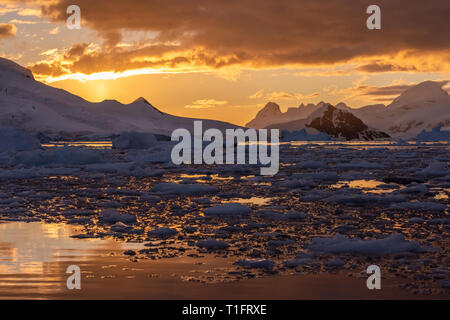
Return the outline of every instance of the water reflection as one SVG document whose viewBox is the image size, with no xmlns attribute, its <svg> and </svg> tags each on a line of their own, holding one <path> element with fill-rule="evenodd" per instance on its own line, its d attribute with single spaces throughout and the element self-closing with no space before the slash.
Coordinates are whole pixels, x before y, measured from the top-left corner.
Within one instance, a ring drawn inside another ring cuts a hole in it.
<svg viewBox="0 0 450 320">
<path fill-rule="evenodd" d="M 81 147 L 93 149 L 111 149 L 112 147 L 112 141 L 51 141 L 51 142 L 44 144 L 42 144 L 42 147 L 46 148 L 63 147 Z"/>
<path fill-rule="evenodd" d="M 48 295 L 60 291 L 64 288 L 66 276 L 65 271 L 66 267 L 71 264 L 80 265 L 89 260 L 94 258 L 100 254 L 106 254 L 110 252 L 141 248 L 141 244 L 121 243 L 113 240 L 91 239 L 75 239 L 70 237 L 79 233 L 80 228 L 62 224 L 48 224 L 37 222 L 28 223 L 22 222 L 0 223 L 0 298 L 23 297 L 30 295 L 37 298 L 41 295 Z"/>
</svg>

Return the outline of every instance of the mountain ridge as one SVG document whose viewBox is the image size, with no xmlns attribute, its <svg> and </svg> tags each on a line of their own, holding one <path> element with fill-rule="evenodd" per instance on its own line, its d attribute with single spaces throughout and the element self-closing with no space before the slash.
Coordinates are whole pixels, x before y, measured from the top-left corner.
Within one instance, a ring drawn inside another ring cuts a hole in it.
<svg viewBox="0 0 450 320">
<path fill-rule="evenodd" d="M 111 135 L 126 131 L 138 131 L 171 136 L 172 131 L 178 128 L 185 128 L 193 131 L 193 120 L 202 120 L 204 128 L 217 128 L 221 130 L 239 127 L 232 124 L 220 121 L 202 119 L 179 117 L 162 112 L 145 99 L 141 97 L 128 104 L 123 104 L 115 100 L 105 100 L 101 102 L 90 102 L 65 90 L 55 88 L 35 80 L 31 71 L 7 59 L 0 58 L 0 126 L 13 127 L 33 132 L 40 132 L 48 134 L 70 135 Z"/>
<path fill-rule="evenodd" d="M 388 134 L 395 137 L 410 138 L 414 137 L 423 130 L 430 130 L 436 126 L 440 126 L 444 127 L 450 125 L 450 97 L 446 91 L 441 88 L 449 81 L 424 81 L 406 90 L 395 99 L 387 106 L 382 104 L 370 105 L 355 109 L 351 108 L 344 103 L 339 103 L 335 107 L 339 109 L 348 111 L 357 117 L 370 127 Z M 257 116 L 246 125 L 255 128 L 273 127 L 277 125 L 281 127 L 292 127 L 292 122 L 307 118 L 322 107 L 327 103 L 321 102 L 316 105 L 312 104 L 304 105 L 303 103 L 297 108 L 289 108 L 287 112 L 272 117 L 271 123 L 267 124 L 268 121 L 263 121 Z M 290 110 L 302 110 L 302 112 L 293 112 L 287 113 Z M 299 125 L 305 122 L 298 121 Z M 300 130 L 300 127 L 291 129 Z"/>
</svg>

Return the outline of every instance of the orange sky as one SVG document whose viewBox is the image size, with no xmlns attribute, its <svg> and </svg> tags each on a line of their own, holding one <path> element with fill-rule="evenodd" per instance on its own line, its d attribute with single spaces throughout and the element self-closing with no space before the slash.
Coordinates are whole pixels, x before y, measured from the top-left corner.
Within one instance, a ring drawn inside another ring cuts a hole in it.
<svg viewBox="0 0 450 320">
<path fill-rule="evenodd" d="M 324 101 L 332 103 L 344 102 L 353 107 L 388 102 L 410 85 L 426 80 L 450 80 L 450 4 L 449 0 L 419 1 L 376 1 L 382 11 L 382 30 L 370 30 L 366 28 L 366 8 L 372 2 L 363 0 L 287 0 L 282 2 L 273 0 L 192 0 L 188 1 L 160 0 L 143 1 L 139 0 L 79 0 L 75 1 L 57 0 L 26 1 L 3 0 L 0 6 L 0 56 L 8 58 L 31 68 L 37 78 L 59 88 L 63 88 L 92 101 L 116 99 L 126 104 L 142 96 L 163 111 L 177 115 L 208 118 L 243 124 L 250 120 L 267 101 L 278 102 L 283 110 L 304 103 Z M 66 25 L 67 7 L 75 3 L 81 7 L 82 26 L 81 30 L 69 30 Z"/>
</svg>

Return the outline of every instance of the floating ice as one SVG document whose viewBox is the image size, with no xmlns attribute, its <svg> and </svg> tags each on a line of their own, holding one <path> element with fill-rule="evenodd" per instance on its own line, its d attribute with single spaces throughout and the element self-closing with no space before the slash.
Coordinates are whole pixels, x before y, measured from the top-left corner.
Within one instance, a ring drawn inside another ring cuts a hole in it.
<svg viewBox="0 0 450 320">
<path fill-rule="evenodd" d="M 248 215 L 253 211 L 247 206 L 242 204 L 236 203 L 227 203 L 213 207 L 208 208 L 204 210 L 205 215 L 208 216 L 233 216 Z"/>
<path fill-rule="evenodd" d="M 196 246 L 209 250 L 221 250 L 226 249 L 230 246 L 229 245 L 227 242 L 221 241 L 215 239 L 209 238 L 211 239 L 201 240 L 196 243 Z"/>
<path fill-rule="evenodd" d="M 339 253 L 362 254 L 389 254 L 409 252 L 423 252 L 427 251 L 417 243 L 418 242 L 405 240 L 404 236 L 400 234 L 394 234 L 382 239 L 371 239 L 363 240 L 358 238 L 350 239 L 338 234 L 333 238 L 314 238 L 311 242 L 307 249 L 312 252 L 325 253 L 333 253 L 337 254 Z"/>
<path fill-rule="evenodd" d="M 154 135 L 150 133 L 136 132 L 123 132 L 117 137 L 112 140 L 113 148 L 118 149 L 147 149 L 153 146 L 157 143 L 157 139 Z"/>
<path fill-rule="evenodd" d="M 178 234 L 178 231 L 174 229 L 165 227 L 161 227 L 163 228 L 158 228 L 150 231 L 148 232 L 148 236 L 154 238 L 159 238 L 164 239 L 169 238 Z"/>
<path fill-rule="evenodd" d="M 0 128 L 0 153 L 5 152 L 11 152 L 26 151 L 40 149 L 40 143 L 38 139 L 30 134 L 22 130 L 14 128 Z"/>
<path fill-rule="evenodd" d="M 446 163 L 442 162 L 433 162 L 426 168 L 418 172 L 417 171 L 417 175 L 431 178 L 435 177 L 444 176 L 448 175 L 450 171 L 449 170 Z"/>
<path fill-rule="evenodd" d="M 130 223 L 135 223 L 136 221 L 136 216 L 126 213 L 121 213 L 115 209 L 113 208 L 107 208 L 102 211 L 102 215 L 99 217 L 99 221 L 106 223 L 114 224 L 118 222 L 122 222 L 127 224 Z"/>
<path fill-rule="evenodd" d="M 254 259 L 246 260 L 248 259 L 243 259 L 235 262 L 234 264 L 240 266 L 247 268 L 255 268 L 260 269 L 271 270 L 275 267 L 275 262 L 270 260 L 264 260 L 258 259 L 252 260 Z"/>
<path fill-rule="evenodd" d="M 391 208 L 396 209 L 400 209 L 419 210 L 440 211 L 446 210 L 447 206 L 443 204 L 435 202 L 430 202 L 424 201 L 426 202 L 403 202 L 391 205 Z"/>
</svg>

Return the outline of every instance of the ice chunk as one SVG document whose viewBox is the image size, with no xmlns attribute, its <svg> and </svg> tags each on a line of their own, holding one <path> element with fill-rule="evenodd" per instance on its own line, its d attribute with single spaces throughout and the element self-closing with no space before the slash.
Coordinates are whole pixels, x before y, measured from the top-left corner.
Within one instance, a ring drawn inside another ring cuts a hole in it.
<svg viewBox="0 0 450 320">
<path fill-rule="evenodd" d="M 449 170 L 446 163 L 442 162 L 434 162 L 430 164 L 429 163 L 428 167 L 416 173 L 420 176 L 428 177 L 431 178 L 435 177 L 446 176 L 449 172 Z"/>
<path fill-rule="evenodd" d="M 99 221 L 106 223 L 114 224 L 118 222 L 121 222 L 126 224 L 131 223 L 135 223 L 136 221 L 136 216 L 126 213 L 121 213 L 115 209 L 113 208 L 107 208 L 102 211 L 102 215 L 99 217 Z"/>
<path fill-rule="evenodd" d="M 403 202 L 391 205 L 391 208 L 396 209 L 404 209 L 415 210 L 442 211 L 446 209 L 448 207 L 444 204 L 443 204 L 435 202 L 428 202 L 424 201 L 426 202 Z"/>
<path fill-rule="evenodd" d="M 72 165 L 85 165 L 103 162 L 103 158 L 99 150 L 90 150 L 74 147 L 63 147 L 52 150 L 46 150 L 44 151 L 40 150 L 24 152 L 19 153 L 11 159 L 10 164 L 14 166 L 21 164 L 22 165 L 30 167 L 34 166 L 57 165 L 71 166 Z"/>
<path fill-rule="evenodd" d="M 275 262 L 270 260 L 255 259 L 251 259 L 247 260 L 248 259 L 243 259 L 235 262 L 234 264 L 237 265 L 247 268 L 255 268 L 268 270 L 272 270 L 275 266 Z"/>
<path fill-rule="evenodd" d="M 253 211 L 247 206 L 242 204 L 236 203 L 226 203 L 224 204 L 208 208 L 204 210 L 205 215 L 208 216 L 233 216 L 248 215 Z"/>
<path fill-rule="evenodd" d="M 196 243 L 196 246 L 209 250 L 221 250 L 226 249 L 230 246 L 229 245 L 227 242 L 221 241 L 215 239 L 209 238 L 211 239 L 201 240 Z"/>
<path fill-rule="evenodd" d="M 325 266 L 333 268 L 340 268 L 344 266 L 345 264 L 345 263 L 342 259 L 338 258 L 334 258 L 334 259 L 327 261 L 324 264 Z"/>
<path fill-rule="evenodd" d="M 382 239 L 370 239 L 364 240 L 357 238 L 350 239 L 338 234 L 333 238 L 314 238 L 311 242 L 307 249 L 312 252 L 327 253 L 333 253 L 337 254 L 339 253 L 362 254 L 389 254 L 409 252 L 423 252 L 427 250 L 421 247 L 417 242 L 405 240 L 404 236 L 400 234 L 394 234 Z"/>
<path fill-rule="evenodd" d="M 150 133 L 137 132 L 131 131 L 133 132 L 123 132 L 117 137 L 112 140 L 113 148 L 118 149 L 147 149 L 153 146 L 157 143 L 157 139 L 154 135 Z"/>
<path fill-rule="evenodd" d="M 178 234 L 178 231 L 174 229 L 165 227 L 161 227 L 163 228 L 158 228 L 150 231 L 148 232 L 148 236 L 154 238 L 166 239 L 169 238 Z"/>
<path fill-rule="evenodd" d="M 22 130 L 14 128 L 0 128 L 0 153 L 5 152 L 11 152 L 26 151 L 40 149 L 40 143 L 38 139 L 30 134 Z"/>
</svg>

